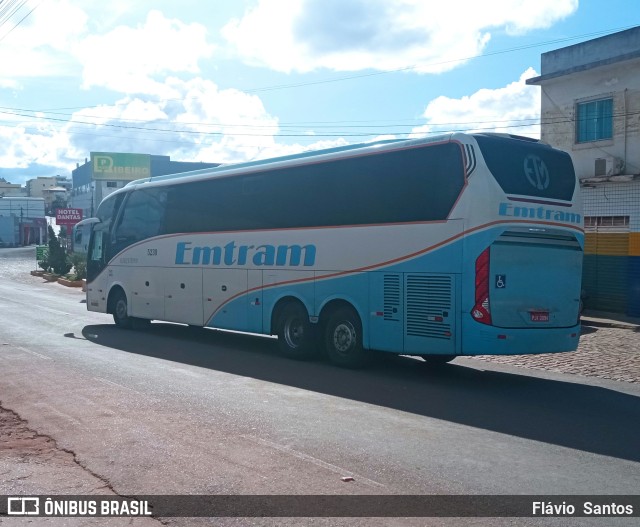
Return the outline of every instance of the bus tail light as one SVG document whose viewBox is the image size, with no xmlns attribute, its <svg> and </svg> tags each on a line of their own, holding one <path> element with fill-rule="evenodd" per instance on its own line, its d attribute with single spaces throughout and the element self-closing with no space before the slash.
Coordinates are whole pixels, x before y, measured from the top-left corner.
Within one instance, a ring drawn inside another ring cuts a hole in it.
<svg viewBox="0 0 640 527">
<path fill-rule="evenodd" d="M 475 304 L 471 313 L 474 319 L 479 322 L 488 325 L 492 324 L 489 300 L 489 272 L 490 248 L 486 248 L 479 256 L 476 260 L 475 271 Z"/>
</svg>

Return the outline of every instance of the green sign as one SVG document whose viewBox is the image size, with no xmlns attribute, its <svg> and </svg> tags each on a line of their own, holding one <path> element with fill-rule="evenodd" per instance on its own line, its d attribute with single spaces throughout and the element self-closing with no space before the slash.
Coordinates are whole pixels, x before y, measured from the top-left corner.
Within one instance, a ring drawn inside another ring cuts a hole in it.
<svg viewBox="0 0 640 527">
<path fill-rule="evenodd" d="M 93 177 L 94 180 L 110 180 L 131 181 L 143 178 L 150 177 L 150 155 L 146 154 L 117 153 L 99 152 L 91 152 L 91 162 Z"/>
<path fill-rule="evenodd" d="M 36 246 L 36 260 L 39 261 L 45 261 L 48 256 L 48 246 L 46 245 L 38 245 L 40 246 Z"/>
</svg>

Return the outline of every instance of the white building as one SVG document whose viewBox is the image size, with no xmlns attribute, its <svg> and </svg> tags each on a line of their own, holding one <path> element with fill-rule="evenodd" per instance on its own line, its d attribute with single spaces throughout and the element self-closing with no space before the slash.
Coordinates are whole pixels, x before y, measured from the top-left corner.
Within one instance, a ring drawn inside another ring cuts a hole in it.
<svg viewBox="0 0 640 527">
<path fill-rule="evenodd" d="M 46 230 L 45 207 L 44 198 L 15 197 L 0 197 L 0 247 L 11 247 L 36 243 L 41 244 L 46 240 Z"/>
<path fill-rule="evenodd" d="M 586 238 L 583 284 L 586 295 L 586 308 L 621 312 L 640 317 L 640 26 L 632 29 L 542 54 L 541 75 L 526 82 L 541 87 L 542 140 L 571 154 L 581 184 L 584 207 Z"/>
<path fill-rule="evenodd" d="M 58 187 L 58 181 L 56 177 L 48 177 L 38 176 L 37 178 L 31 179 L 26 182 L 27 192 L 29 197 L 37 197 L 42 198 L 47 190 L 53 188 Z"/>
<path fill-rule="evenodd" d="M 26 190 L 19 184 L 15 184 L 7 182 L 4 178 L 0 178 L 0 197 L 9 196 L 26 196 Z"/>
</svg>

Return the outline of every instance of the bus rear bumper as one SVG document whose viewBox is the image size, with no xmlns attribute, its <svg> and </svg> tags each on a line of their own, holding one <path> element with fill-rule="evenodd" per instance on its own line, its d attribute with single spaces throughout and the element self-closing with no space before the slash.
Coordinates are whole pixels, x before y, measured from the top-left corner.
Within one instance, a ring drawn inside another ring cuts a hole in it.
<svg viewBox="0 0 640 527">
<path fill-rule="evenodd" d="M 469 322 L 474 326 L 463 330 L 462 343 L 463 355 L 508 355 L 553 353 L 575 351 L 578 346 L 581 328 L 580 324 L 566 328 L 539 328 L 533 329 L 527 328 L 519 329 L 484 326 L 474 321 Z"/>
</svg>

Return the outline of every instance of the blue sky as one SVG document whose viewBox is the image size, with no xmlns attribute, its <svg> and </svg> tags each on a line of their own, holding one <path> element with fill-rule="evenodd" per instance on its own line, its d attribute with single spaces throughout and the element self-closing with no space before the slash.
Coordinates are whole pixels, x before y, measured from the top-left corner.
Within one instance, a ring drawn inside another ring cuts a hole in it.
<svg viewBox="0 0 640 527">
<path fill-rule="evenodd" d="M 165 155 L 183 161 L 235 162 L 387 137 L 408 137 L 457 130 L 492 130 L 539 136 L 539 87 L 526 86 L 525 79 L 540 73 L 540 54 L 640 24 L 640 3 L 634 0 L 464 0 L 453 2 L 422 0 L 219 0 L 214 2 L 161 0 L 1 0 L 0 9 L 0 177 L 17 184 L 35 176 L 67 175 L 93 151 L 135 152 Z"/>
</svg>

